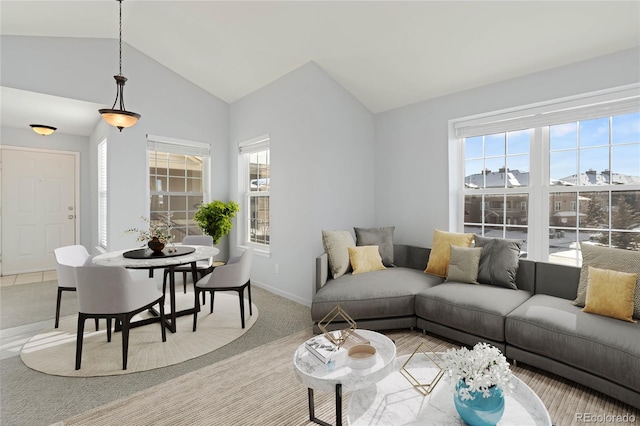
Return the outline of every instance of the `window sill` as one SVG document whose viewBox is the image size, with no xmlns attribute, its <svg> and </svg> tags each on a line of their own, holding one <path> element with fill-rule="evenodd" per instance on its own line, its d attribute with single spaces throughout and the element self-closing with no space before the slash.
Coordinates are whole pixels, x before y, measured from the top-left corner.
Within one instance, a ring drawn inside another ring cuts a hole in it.
<svg viewBox="0 0 640 426">
<path fill-rule="evenodd" d="M 239 245 L 238 248 L 244 250 L 248 249 L 249 248 L 253 248 L 255 254 L 259 256 L 269 258 L 271 257 L 271 253 L 270 248 L 266 248 L 261 246 L 245 245 Z"/>
</svg>

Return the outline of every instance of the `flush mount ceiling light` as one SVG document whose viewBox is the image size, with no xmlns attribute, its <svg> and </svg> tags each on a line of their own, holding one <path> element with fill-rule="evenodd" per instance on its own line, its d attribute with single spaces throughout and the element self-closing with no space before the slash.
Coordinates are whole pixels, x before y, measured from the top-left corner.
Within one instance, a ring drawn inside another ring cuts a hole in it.
<svg viewBox="0 0 640 426">
<path fill-rule="evenodd" d="M 123 128 L 131 127 L 136 124 L 141 115 L 130 111 L 126 111 L 124 103 L 124 86 L 127 79 L 122 73 L 122 0 L 117 0 L 119 3 L 120 12 L 119 17 L 119 74 L 114 77 L 117 85 L 116 98 L 111 109 L 100 109 L 99 111 L 105 121 L 112 126 L 117 127 L 121 132 Z M 115 109 L 118 99 L 119 101 L 119 108 Z"/>
<path fill-rule="evenodd" d="M 58 129 L 55 127 L 38 124 L 30 124 L 30 126 L 33 130 L 35 132 L 40 135 L 47 136 L 55 132 Z"/>
</svg>

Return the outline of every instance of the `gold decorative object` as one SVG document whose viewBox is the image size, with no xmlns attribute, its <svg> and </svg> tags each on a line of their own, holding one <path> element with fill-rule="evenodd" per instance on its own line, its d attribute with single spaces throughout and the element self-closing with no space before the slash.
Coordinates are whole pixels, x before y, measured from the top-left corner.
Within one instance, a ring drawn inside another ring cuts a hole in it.
<svg viewBox="0 0 640 426">
<path fill-rule="evenodd" d="M 323 332 L 326 338 L 339 348 L 341 347 L 350 335 L 354 332 L 357 327 L 356 323 L 338 304 L 336 307 L 329 312 L 318 324 L 319 329 Z M 347 323 L 348 327 L 344 329 L 340 330 L 336 333 L 329 330 L 330 325 L 338 316 Z"/>
<path fill-rule="evenodd" d="M 425 396 L 431 393 L 434 388 L 443 375 L 445 371 L 441 365 L 444 365 L 444 360 L 435 352 L 430 349 L 426 343 L 422 342 L 409 357 L 401 367 L 400 372 L 412 385 L 417 390 Z M 409 365 L 414 356 L 423 356 L 428 360 L 426 362 L 434 365 L 435 374 L 423 377 L 413 370 Z M 427 347 L 427 351 L 421 350 L 423 346 Z"/>
</svg>

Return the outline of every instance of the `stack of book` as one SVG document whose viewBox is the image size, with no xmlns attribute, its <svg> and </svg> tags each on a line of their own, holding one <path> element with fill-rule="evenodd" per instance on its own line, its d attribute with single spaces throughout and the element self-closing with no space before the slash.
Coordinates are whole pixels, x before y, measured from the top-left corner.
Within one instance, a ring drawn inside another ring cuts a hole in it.
<svg viewBox="0 0 640 426">
<path fill-rule="evenodd" d="M 369 340 L 356 332 L 351 332 L 343 344 L 339 348 L 323 334 L 314 337 L 306 341 L 305 345 L 307 349 L 315 358 L 326 366 L 329 371 L 333 370 L 340 367 L 346 363 L 348 349 L 354 345 L 369 344 Z M 340 331 L 334 331 L 334 337 L 338 338 Z"/>
</svg>

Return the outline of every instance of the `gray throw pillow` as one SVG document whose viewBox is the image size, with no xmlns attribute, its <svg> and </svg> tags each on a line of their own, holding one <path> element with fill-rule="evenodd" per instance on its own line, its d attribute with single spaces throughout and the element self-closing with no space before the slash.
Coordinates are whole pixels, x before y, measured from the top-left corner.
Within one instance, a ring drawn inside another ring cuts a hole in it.
<svg viewBox="0 0 640 426">
<path fill-rule="evenodd" d="M 585 307 L 588 279 L 588 270 L 589 266 L 601 269 L 605 269 L 628 273 L 637 273 L 638 275 L 634 297 L 634 306 L 633 317 L 640 320 L 640 252 L 636 251 L 611 248 L 581 243 L 580 247 L 582 254 L 582 266 L 577 294 L 577 298 L 573 302 L 574 306 Z"/>
<path fill-rule="evenodd" d="M 330 270 L 334 279 L 338 278 L 351 270 L 348 247 L 355 247 L 355 243 L 352 236 L 349 231 L 334 231 L 322 230 L 322 237 L 323 247 L 328 256 Z"/>
<path fill-rule="evenodd" d="M 450 260 L 448 270 L 447 282 L 451 281 L 474 284 L 478 284 L 477 278 L 478 276 L 479 263 L 483 247 L 473 248 L 462 247 L 451 245 Z"/>
<path fill-rule="evenodd" d="M 483 249 L 479 262 L 478 279 L 479 283 L 489 284 L 506 288 L 517 289 L 516 278 L 519 262 L 520 250 L 524 240 L 517 240 L 485 237 L 475 234 L 475 247 L 482 247 Z"/>
<path fill-rule="evenodd" d="M 364 246 L 377 245 L 379 248 L 379 252 L 382 259 L 383 265 L 387 267 L 394 266 L 394 258 L 393 235 L 396 226 L 391 227 L 375 228 L 354 228 L 357 246 Z"/>
</svg>

